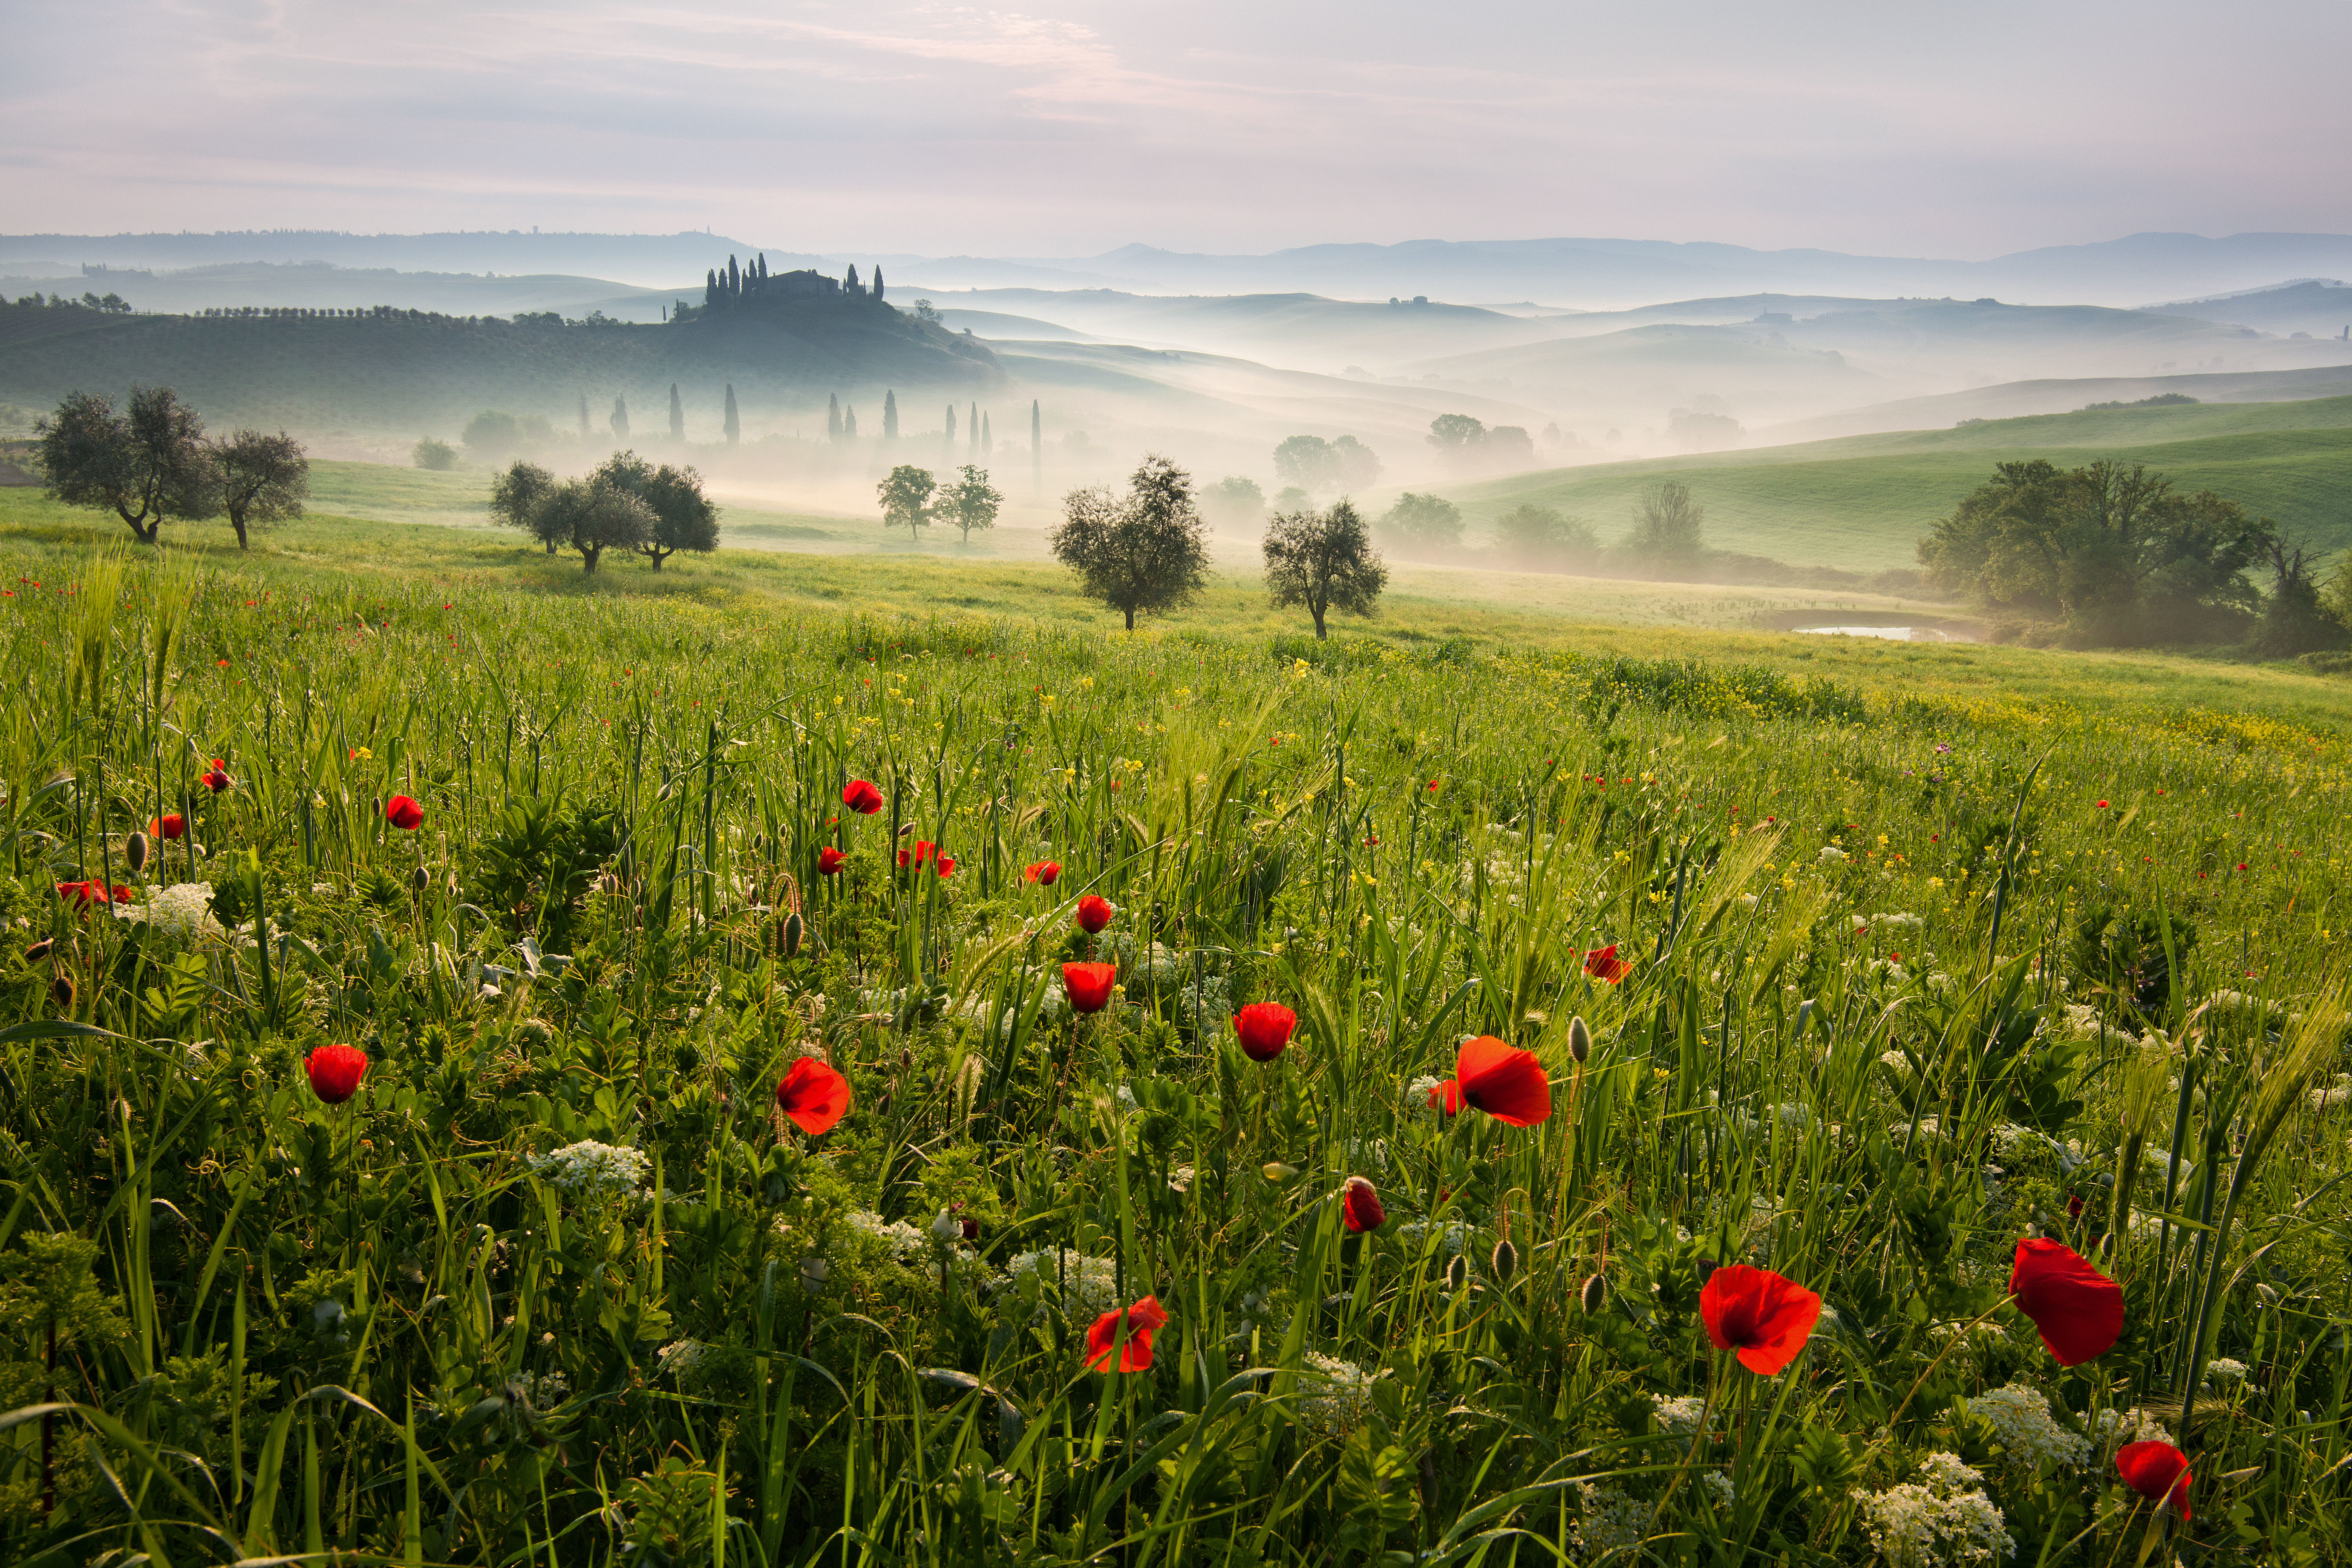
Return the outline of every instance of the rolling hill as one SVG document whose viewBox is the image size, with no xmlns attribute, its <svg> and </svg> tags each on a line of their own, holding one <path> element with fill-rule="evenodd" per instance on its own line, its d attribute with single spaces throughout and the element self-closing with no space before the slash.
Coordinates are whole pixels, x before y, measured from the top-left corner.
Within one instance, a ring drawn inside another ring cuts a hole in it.
<svg viewBox="0 0 2352 1568">
<path fill-rule="evenodd" d="M 2148 464 L 2186 489 L 2213 489 L 2326 552 L 2352 547 L 2352 513 L 2343 503 L 2352 489 L 2352 395 L 2310 401 L 2091 411 L 1973 423 L 1958 428 L 1871 435 L 1738 452 L 1558 469 L 1444 487 L 1439 491 L 1459 504 L 1474 530 L 1525 502 L 1590 519 L 1606 540 L 1622 534 L 1639 494 L 1663 479 L 1679 479 L 1706 508 L 1708 540 L 1716 547 L 1795 563 L 1865 572 L 1916 564 L 1915 541 L 2001 461 L 2042 457 L 2069 468 L 2104 457 Z M 1370 498 L 1377 509 L 1391 499 L 1385 493 Z"/>
</svg>

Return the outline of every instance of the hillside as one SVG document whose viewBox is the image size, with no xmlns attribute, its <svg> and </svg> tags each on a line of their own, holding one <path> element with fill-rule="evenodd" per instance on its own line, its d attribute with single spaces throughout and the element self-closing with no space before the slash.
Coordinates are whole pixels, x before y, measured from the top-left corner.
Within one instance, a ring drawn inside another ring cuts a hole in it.
<svg viewBox="0 0 2352 1568">
<path fill-rule="evenodd" d="M 107 316 L 79 309 L 0 306 L 0 400 L 44 405 L 78 388 L 119 395 L 131 384 L 169 384 L 204 408 L 212 422 L 248 421 L 313 431 L 347 428 L 450 429 L 484 406 L 543 416 L 569 428 L 583 395 L 600 428 L 615 395 L 626 397 L 640 423 L 662 420 L 671 383 L 714 420 L 724 384 L 733 384 L 746 418 L 823 409 L 830 393 L 878 401 L 884 389 L 980 391 L 1003 379 L 987 346 L 866 299 L 820 298 L 772 309 L 659 325 L 568 325 L 388 311 L 344 315 L 298 313 L 233 317 Z"/>
<path fill-rule="evenodd" d="M 2352 546 L 2352 521 L 2341 503 L 2352 485 L 2352 395 L 2311 401 L 2084 412 L 1982 422 L 1956 428 L 1857 437 L 1738 452 L 1551 470 L 1443 488 L 1475 529 L 1518 504 L 1533 503 L 1588 518 L 1607 539 L 1622 532 L 1639 494 L 1665 477 L 1678 479 L 1707 507 L 1708 541 L 1717 547 L 1795 563 L 1869 571 L 1915 564 L 1914 542 L 2002 460 L 2043 458 L 2070 467 L 2103 457 L 2150 465 L 2189 489 L 2211 488 L 2326 552 Z"/>
</svg>

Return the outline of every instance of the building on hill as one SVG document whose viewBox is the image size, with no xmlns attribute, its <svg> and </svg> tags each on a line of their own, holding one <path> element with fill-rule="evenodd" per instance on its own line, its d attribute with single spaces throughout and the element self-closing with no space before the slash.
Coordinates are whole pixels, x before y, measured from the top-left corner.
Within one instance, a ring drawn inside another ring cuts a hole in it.
<svg viewBox="0 0 2352 1568">
<path fill-rule="evenodd" d="M 707 271 L 704 308 L 721 308 L 756 300 L 812 299 L 831 296 L 881 299 L 881 280 L 878 269 L 871 291 L 860 282 L 856 266 L 849 267 L 845 279 L 837 279 L 812 269 L 800 269 L 772 275 L 761 252 L 748 268 L 730 256 L 727 268 Z"/>
</svg>

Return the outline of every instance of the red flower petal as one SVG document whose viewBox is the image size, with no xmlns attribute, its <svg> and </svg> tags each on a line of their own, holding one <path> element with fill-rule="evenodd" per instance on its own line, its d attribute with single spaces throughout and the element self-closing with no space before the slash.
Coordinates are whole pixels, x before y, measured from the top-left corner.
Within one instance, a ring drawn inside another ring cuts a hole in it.
<svg viewBox="0 0 2352 1568">
<path fill-rule="evenodd" d="M 2099 1356 L 2119 1339 L 2125 1315 L 2122 1288 L 2062 1243 L 2046 1237 L 2022 1239 L 2018 1245 L 2009 1289 L 2020 1309 L 2034 1322 L 2053 1357 L 2069 1367 Z"/>
<path fill-rule="evenodd" d="M 313 1051 L 305 1061 L 305 1070 L 315 1094 L 322 1101 L 332 1106 L 346 1102 L 355 1093 L 369 1063 L 364 1052 L 347 1044 L 331 1044 Z"/>
<path fill-rule="evenodd" d="M 1581 954 L 1584 973 L 1604 984 L 1615 984 L 1632 971 L 1632 963 L 1617 957 L 1617 946 L 1613 943 L 1604 949 L 1587 951 Z"/>
<path fill-rule="evenodd" d="M 1360 1176 L 1350 1176 L 1343 1186 L 1343 1220 L 1349 1231 L 1358 1233 L 1377 1229 L 1384 1223 L 1385 1215 L 1373 1184 L 1368 1180 Z"/>
<path fill-rule="evenodd" d="M 1073 1009 L 1081 1016 L 1097 1012 L 1108 1004 L 1117 975 L 1116 964 L 1103 963 L 1072 963 L 1062 965 L 1065 989 Z"/>
<path fill-rule="evenodd" d="M 877 787 L 870 782 L 860 779 L 852 782 L 845 787 L 842 795 L 844 805 L 861 815 L 871 816 L 879 811 L 884 804 L 883 797 Z"/>
<path fill-rule="evenodd" d="M 805 1133 L 814 1137 L 829 1131 L 841 1121 L 852 1105 L 849 1088 L 845 1078 L 830 1065 L 815 1058 L 805 1056 L 797 1058 L 775 1090 L 778 1109 Z"/>
<path fill-rule="evenodd" d="M 1089 935 L 1097 934 L 1110 922 L 1116 912 L 1115 905 L 1097 895 L 1089 894 L 1079 899 L 1076 911 L 1076 920 L 1079 928 Z"/>
<path fill-rule="evenodd" d="M 1450 1118 L 1463 1108 L 1464 1099 L 1458 1080 L 1449 1079 L 1438 1084 L 1428 1091 L 1428 1102 L 1431 1109 L 1439 1110 Z"/>
<path fill-rule="evenodd" d="M 820 874 L 829 876 L 837 874 L 847 857 L 837 848 L 829 846 L 821 848 L 818 857 L 817 868 Z"/>
<path fill-rule="evenodd" d="M 2142 1441 L 2125 1446 L 2116 1455 L 2116 1467 L 2126 1486 L 2151 1500 L 2168 1501 L 2185 1522 L 2191 1519 L 2189 1501 L 2192 1476 L 2186 1455 L 2171 1444 L 2159 1441 Z"/>
<path fill-rule="evenodd" d="M 1821 1314 L 1820 1296 L 1775 1273 L 1744 1265 L 1727 1265 L 1715 1269 L 1701 1292 L 1700 1311 L 1711 1341 L 1719 1349 L 1733 1350 L 1743 1365 L 1758 1374 L 1773 1375 L 1784 1368 L 1803 1347 Z"/>
<path fill-rule="evenodd" d="M 1152 1365 L 1152 1336 L 1171 1320 L 1153 1296 L 1148 1296 L 1123 1310 L 1104 1312 L 1088 1330 L 1087 1368 L 1106 1373 L 1115 1369 L 1109 1364 L 1116 1346 L 1118 1357 L 1117 1372 L 1146 1371 Z M 1125 1331 L 1124 1343 L 1120 1343 L 1122 1324 Z"/>
<path fill-rule="evenodd" d="M 1552 1104 L 1548 1077 L 1534 1052 L 1516 1048 L 1493 1037 L 1481 1036 L 1463 1044 L 1458 1056 L 1456 1075 L 1461 1097 L 1470 1105 L 1509 1125 L 1524 1127 L 1542 1122 L 1552 1113 Z"/>
<path fill-rule="evenodd" d="M 398 795 L 387 801 L 384 810 L 385 820 L 393 826 L 403 831 L 412 831 L 420 826 L 424 817 L 422 808 L 415 799 L 404 795 Z"/>
<path fill-rule="evenodd" d="M 1271 1002 L 1249 1004 L 1234 1016 L 1233 1023 L 1243 1050 L 1252 1060 L 1269 1061 L 1279 1056 L 1290 1042 L 1296 1026 L 1297 1015 L 1286 1006 Z"/>
</svg>

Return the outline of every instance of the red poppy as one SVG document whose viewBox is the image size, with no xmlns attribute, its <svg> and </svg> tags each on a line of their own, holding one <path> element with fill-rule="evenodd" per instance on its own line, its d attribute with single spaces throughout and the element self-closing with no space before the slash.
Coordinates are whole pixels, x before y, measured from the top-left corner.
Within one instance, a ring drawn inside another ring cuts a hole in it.
<svg viewBox="0 0 2352 1568">
<path fill-rule="evenodd" d="M 1294 1011 L 1279 1004 L 1267 1002 L 1246 1005 L 1232 1019 L 1244 1053 L 1255 1061 L 1269 1061 L 1279 1056 L 1290 1042 L 1297 1020 Z"/>
<path fill-rule="evenodd" d="M 902 848 L 897 854 L 897 865 L 903 869 L 909 867 L 920 868 L 929 861 L 937 847 L 931 842 L 918 839 L 911 850 Z"/>
<path fill-rule="evenodd" d="M 2052 1238 L 2021 1238 L 2016 1250 L 2009 1292 L 2037 1328 L 2054 1360 L 2070 1367 L 2101 1355 L 2117 1342 L 2125 1317 L 2122 1289 L 2074 1251 Z"/>
<path fill-rule="evenodd" d="M 1458 1112 L 1465 1102 L 1458 1080 L 1449 1079 L 1436 1085 L 1428 1091 L 1428 1102 L 1431 1109 L 1438 1110 L 1449 1117 Z"/>
<path fill-rule="evenodd" d="M 860 779 L 852 782 L 845 787 L 842 795 L 844 805 L 861 815 L 871 816 L 878 812 L 884 804 L 882 795 L 877 786 L 868 781 Z"/>
<path fill-rule="evenodd" d="M 151 820 L 147 829 L 151 837 L 166 840 L 178 840 L 184 837 L 185 830 L 185 819 L 181 814 L 168 814 Z"/>
<path fill-rule="evenodd" d="M 1603 949 L 1589 951 L 1581 953 L 1584 973 L 1606 984 L 1616 984 L 1631 973 L 1632 965 L 1628 961 L 1618 958 L 1616 943 Z"/>
<path fill-rule="evenodd" d="M 2104 810 L 2108 808 L 2110 802 L 2105 799 L 2100 799 L 2095 804 L 2095 808 Z"/>
<path fill-rule="evenodd" d="M 1492 1037 L 1481 1036 L 1464 1043 L 1458 1054 L 1455 1081 L 1462 1100 L 1509 1125 L 1526 1128 L 1547 1120 L 1553 1110 L 1548 1077 L 1535 1053 L 1513 1047 Z"/>
<path fill-rule="evenodd" d="M 1769 1270 L 1735 1264 L 1716 1268 L 1700 1292 L 1700 1311 L 1710 1339 L 1718 1349 L 1733 1350 L 1742 1365 L 1761 1375 L 1775 1375 L 1802 1349 L 1821 1313 L 1820 1296 Z"/>
<path fill-rule="evenodd" d="M 936 856 L 935 867 L 936 874 L 942 879 L 951 876 L 956 865 L 954 858 L 943 854 Z"/>
<path fill-rule="evenodd" d="M 393 796 L 386 804 L 384 810 L 385 820 L 393 826 L 403 831 L 413 831 L 420 826 L 424 819 L 424 813 L 420 805 L 414 799 L 404 795 Z"/>
<path fill-rule="evenodd" d="M 1104 1312 L 1088 1330 L 1087 1368 L 1097 1371 L 1140 1372 L 1152 1366 L 1152 1336 L 1171 1320 L 1153 1296 L 1148 1296 L 1123 1310 Z M 1110 1363 L 1116 1348 L 1117 1367 Z"/>
<path fill-rule="evenodd" d="M 821 875 L 831 876 L 838 873 L 846 858 L 845 854 L 837 848 L 828 846 L 820 849 L 817 864 L 817 869 Z"/>
<path fill-rule="evenodd" d="M 2116 1455 L 2116 1468 L 2125 1483 L 2142 1496 L 2160 1503 L 2168 1501 L 2185 1522 L 2192 1519 L 2189 1504 L 2192 1478 L 2186 1454 L 2171 1444 L 2159 1441 L 2141 1441 L 2124 1446 Z"/>
<path fill-rule="evenodd" d="M 836 1069 L 816 1058 L 803 1055 L 796 1059 L 774 1091 L 779 1110 L 808 1135 L 822 1135 L 839 1122 L 850 1108 L 851 1099 L 847 1081 Z"/>
<path fill-rule="evenodd" d="M 1074 1010 L 1081 1015 L 1097 1013 L 1108 1003 L 1117 974 L 1116 964 L 1100 963 L 1072 963 L 1062 965 L 1066 993 Z"/>
<path fill-rule="evenodd" d="M 216 759 L 213 767 L 202 775 L 200 782 L 209 790 L 217 794 L 231 788 L 233 782 Z"/>
<path fill-rule="evenodd" d="M 325 1103 L 337 1106 L 350 1100 L 356 1091 L 369 1062 L 363 1051 L 347 1044 L 331 1044 L 314 1050 L 305 1060 L 305 1069 L 315 1095 Z"/>
<path fill-rule="evenodd" d="M 1079 899 L 1076 911 L 1076 920 L 1079 928 L 1089 935 L 1099 933 L 1110 922 L 1116 912 L 1116 906 L 1097 895 L 1089 894 Z"/>
<path fill-rule="evenodd" d="M 1384 1223 L 1385 1215 L 1373 1185 L 1368 1179 L 1351 1175 L 1342 1186 L 1342 1216 L 1348 1231 L 1360 1233 L 1377 1229 Z"/>
<path fill-rule="evenodd" d="M 108 884 L 93 880 L 56 884 L 56 890 L 59 898 L 71 900 L 79 908 L 131 901 L 133 894 L 131 889 L 117 884 L 110 888 Z"/>
<path fill-rule="evenodd" d="M 1031 884 L 1050 887 L 1058 879 L 1062 868 L 1058 862 L 1049 860 L 1028 865 L 1024 869 L 1024 879 Z"/>
</svg>

